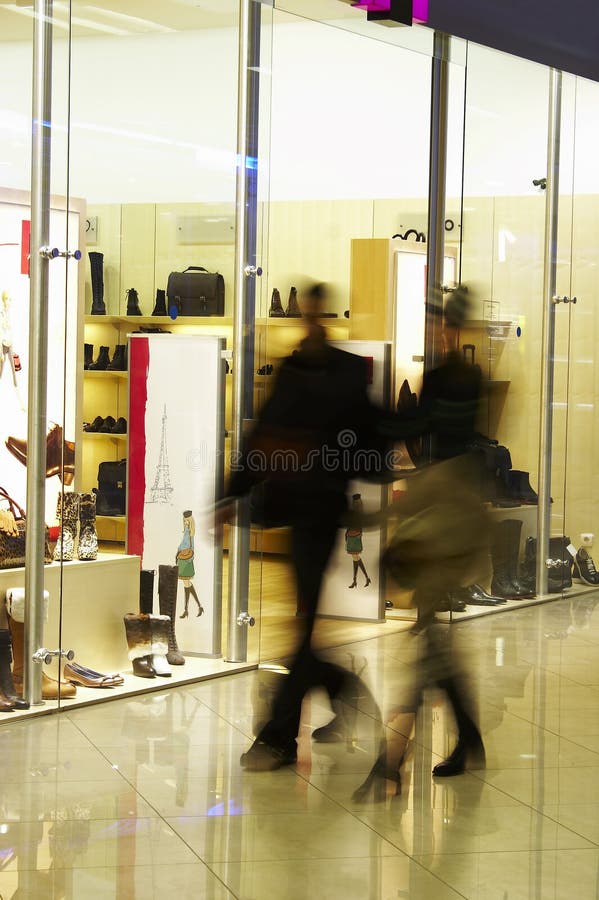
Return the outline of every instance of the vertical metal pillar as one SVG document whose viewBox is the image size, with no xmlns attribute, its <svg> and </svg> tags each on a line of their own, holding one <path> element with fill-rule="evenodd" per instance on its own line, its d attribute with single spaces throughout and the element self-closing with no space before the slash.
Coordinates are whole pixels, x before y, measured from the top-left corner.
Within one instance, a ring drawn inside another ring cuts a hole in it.
<svg viewBox="0 0 599 900">
<path fill-rule="evenodd" d="M 426 309 L 435 315 L 426 314 L 425 327 L 424 372 L 437 365 L 440 342 L 444 262 L 446 178 L 449 69 L 449 53 L 450 37 L 442 32 L 435 32 L 432 65 L 430 131 L 428 213 Z"/>
<path fill-rule="evenodd" d="M 554 362 L 555 317 L 558 223 L 560 146 L 561 130 L 562 72 L 551 68 L 550 73 L 547 161 L 546 216 L 545 223 L 543 305 L 541 393 L 538 476 L 539 484 L 537 518 L 537 547 L 536 576 L 537 594 L 547 593 L 548 572 L 546 564 L 549 547 L 551 499 L 551 472 Z"/>
<path fill-rule="evenodd" d="M 238 110 L 237 131 L 236 230 L 235 262 L 232 423 L 231 450 L 233 459 L 237 458 L 242 448 L 244 424 L 253 414 L 254 329 L 255 309 L 255 276 L 261 271 L 256 269 L 257 189 L 259 86 L 261 6 L 260 0 L 239 0 Z M 248 612 L 249 584 L 249 505 L 246 499 L 237 502 L 236 523 L 230 528 L 229 567 L 227 662 L 244 662 L 247 658 L 247 624 L 238 624 L 240 614 Z"/>
<path fill-rule="evenodd" d="M 35 0 L 33 49 L 32 146 L 31 202 L 29 348 L 27 466 L 27 519 L 26 542 L 24 666 L 24 696 L 32 705 L 41 703 L 41 667 L 32 661 L 33 654 L 43 643 L 43 607 L 44 573 L 47 401 L 48 293 L 48 268 L 50 259 L 41 252 L 49 244 L 50 208 L 52 37 L 53 0 Z"/>
</svg>

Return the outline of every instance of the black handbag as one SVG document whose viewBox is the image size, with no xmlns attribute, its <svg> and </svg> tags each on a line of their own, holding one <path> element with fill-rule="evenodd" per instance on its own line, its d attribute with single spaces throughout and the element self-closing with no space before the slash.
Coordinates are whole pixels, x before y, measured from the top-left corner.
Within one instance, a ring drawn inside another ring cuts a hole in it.
<svg viewBox="0 0 599 900">
<path fill-rule="evenodd" d="M 96 514 L 101 515 L 125 515 L 126 509 L 126 488 L 127 462 L 125 458 L 121 460 L 101 462 L 98 469 L 98 488 L 94 491 L 96 495 Z"/>
<path fill-rule="evenodd" d="M 570 538 L 566 536 L 549 538 L 549 554 L 547 563 L 548 571 L 548 593 L 559 593 L 563 590 L 572 586 L 572 570 L 573 560 L 567 548 L 570 543 Z M 521 568 L 522 575 L 526 581 L 527 586 L 529 585 L 534 589 L 536 584 L 537 540 L 532 537 L 528 537 L 526 541 L 524 558 Z"/>
<path fill-rule="evenodd" d="M 219 273 L 209 273 L 204 267 L 190 266 L 182 272 L 171 272 L 168 278 L 167 287 L 168 306 L 169 310 L 174 306 L 179 316 L 224 316 L 225 296 L 224 277 Z"/>
</svg>

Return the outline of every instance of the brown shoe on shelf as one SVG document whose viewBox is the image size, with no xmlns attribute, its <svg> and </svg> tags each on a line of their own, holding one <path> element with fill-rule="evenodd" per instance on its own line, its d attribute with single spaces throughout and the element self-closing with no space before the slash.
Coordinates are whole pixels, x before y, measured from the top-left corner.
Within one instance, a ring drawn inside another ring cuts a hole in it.
<svg viewBox="0 0 599 900">
<path fill-rule="evenodd" d="M 92 677 L 91 673 L 87 673 L 73 669 L 70 664 L 65 664 L 63 672 L 63 676 L 66 682 L 70 682 L 73 685 L 78 685 L 95 688 L 110 688 L 114 687 L 116 683 L 112 676 L 95 673 Z"/>
<path fill-rule="evenodd" d="M 46 479 L 57 474 L 65 485 L 70 485 L 74 478 L 75 448 L 74 442 L 63 440 L 63 428 L 56 423 L 48 433 L 46 440 Z M 27 441 L 10 436 L 6 440 L 6 447 L 18 461 L 27 467 Z"/>
<path fill-rule="evenodd" d="M 59 699 L 59 682 L 52 678 L 42 671 L 42 700 Z M 70 683 L 61 679 L 60 684 L 60 699 L 73 699 L 76 695 L 76 687 Z M 13 672 L 13 678 L 16 690 L 18 694 L 22 694 L 23 688 L 23 675 L 18 675 Z"/>
</svg>

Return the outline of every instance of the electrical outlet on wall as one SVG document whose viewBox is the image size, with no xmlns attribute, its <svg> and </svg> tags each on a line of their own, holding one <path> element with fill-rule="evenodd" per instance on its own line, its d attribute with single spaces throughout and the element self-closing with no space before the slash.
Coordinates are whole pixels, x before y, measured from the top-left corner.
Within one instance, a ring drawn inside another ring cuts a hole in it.
<svg viewBox="0 0 599 900">
<path fill-rule="evenodd" d="M 592 547 L 594 540 L 594 533 L 581 533 L 580 536 L 581 546 L 588 547 Z"/>
</svg>

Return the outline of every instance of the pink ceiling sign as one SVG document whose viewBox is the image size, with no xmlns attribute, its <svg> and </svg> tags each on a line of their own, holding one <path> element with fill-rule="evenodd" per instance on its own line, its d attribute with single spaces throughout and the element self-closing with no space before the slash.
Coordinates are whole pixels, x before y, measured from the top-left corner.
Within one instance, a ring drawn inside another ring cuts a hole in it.
<svg viewBox="0 0 599 900">
<path fill-rule="evenodd" d="M 356 8 L 363 9 L 369 12 L 383 12 L 391 10 L 391 0 L 359 0 L 359 2 L 353 2 L 351 5 Z M 413 21 L 417 23 L 426 23 L 428 20 L 428 4 L 429 0 L 413 0 Z"/>
</svg>

